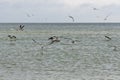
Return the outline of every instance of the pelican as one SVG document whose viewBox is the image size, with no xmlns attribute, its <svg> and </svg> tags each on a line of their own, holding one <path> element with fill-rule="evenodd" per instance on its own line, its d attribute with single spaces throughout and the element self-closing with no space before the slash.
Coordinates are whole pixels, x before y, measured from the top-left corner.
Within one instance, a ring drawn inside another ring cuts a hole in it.
<svg viewBox="0 0 120 80">
<path fill-rule="evenodd" d="M 15 41 L 16 40 L 16 36 L 7 35 L 9 36 L 7 37 L 9 37 L 11 41 Z"/>
<path fill-rule="evenodd" d="M 57 36 L 54 36 L 47 39 L 52 41 L 51 42 L 50 44 L 54 43 L 55 42 L 60 42 L 60 41 Z"/>
<path fill-rule="evenodd" d="M 23 30 L 24 26 L 25 25 L 20 25 L 18 30 L 19 30 L 23 31 L 24 29 Z"/>
<path fill-rule="evenodd" d="M 108 41 L 112 39 L 108 36 L 106 36 L 104 37 L 108 39 Z"/>
<path fill-rule="evenodd" d="M 73 16 L 69 16 L 69 18 L 71 18 L 73 22 L 75 21 Z"/>
</svg>

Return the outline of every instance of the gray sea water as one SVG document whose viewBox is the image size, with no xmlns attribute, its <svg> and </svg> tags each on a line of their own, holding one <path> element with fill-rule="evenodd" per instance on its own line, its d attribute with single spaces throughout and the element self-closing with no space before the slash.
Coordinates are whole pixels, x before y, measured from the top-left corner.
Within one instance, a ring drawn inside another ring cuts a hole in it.
<svg viewBox="0 0 120 80">
<path fill-rule="evenodd" d="M 0 80 L 120 80 L 120 23 L 13 23 L 1 23 L 0 26 Z M 50 45 L 50 41 L 47 39 L 52 36 L 58 36 L 61 42 L 57 42 Z M 8 35 L 13 35 L 17 37 L 17 41 L 11 41 L 8 37 Z M 21 24 L 25 26 L 23 31 L 18 31 L 16 30 Z M 107 40 L 104 36 L 108 36 L 112 39 L 111 40 Z M 36 42 L 36 43 L 32 40 L 33 38 Z M 73 44 L 72 41 L 76 41 Z"/>
</svg>

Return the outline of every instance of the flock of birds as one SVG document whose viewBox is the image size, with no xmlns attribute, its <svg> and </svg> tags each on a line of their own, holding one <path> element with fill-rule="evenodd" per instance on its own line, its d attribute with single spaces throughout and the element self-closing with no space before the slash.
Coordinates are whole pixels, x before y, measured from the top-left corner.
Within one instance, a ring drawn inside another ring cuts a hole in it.
<svg viewBox="0 0 120 80">
<path fill-rule="evenodd" d="M 13 35 L 8 35 L 8 36 L 11 42 L 12 41 L 16 41 L 17 37 Z M 18 29 L 15 30 L 17 31 L 23 31 L 25 26 L 24 25 L 20 25 Z"/>
<path fill-rule="evenodd" d="M 51 42 L 48 44 L 52 44 L 56 42 L 60 42 L 60 37 L 56 36 L 52 36 L 47 39 Z M 8 35 L 9 40 L 12 41 L 16 41 L 17 39 L 18 38 L 14 35 Z M 25 26 L 23 25 L 19 25 L 18 29 L 14 29 L 17 31 L 23 31 Z M 65 38 L 63 39 L 71 40 L 71 43 L 80 42 L 77 40 L 73 40 L 70 38 Z M 34 39 L 32 39 L 33 42 L 41 45 L 41 44 Z"/>
<path fill-rule="evenodd" d="M 47 39 L 50 41 L 49 45 L 55 43 L 56 42 L 60 42 L 60 37 L 56 36 L 52 36 Z M 12 41 L 16 41 L 17 39 L 17 37 L 13 35 L 8 35 L 9 40 Z M 23 31 L 25 26 L 23 25 L 19 25 L 18 29 L 15 30 L 17 31 Z M 66 39 L 71 40 L 72 45 L 73 44 L 77 42 L 81 42 L 80 41 L 71 39 L 72 38 L 63 38 Z M 112 38 L 106 35 L 104 36 L 106 40 L 107 41 L 113 40 L 112 39 Z M 113 47 L 113 51 L 117 51 L 117 46 L 110 46 Z M 34 39 L 32 39 L 33 42 L 38 44 L 41 45 L 41 44 Z"/>
<path fill-rule="evenodd" d="M 29 18 L 34 17 L 36 15 L 32 13 L 26 13 L 26 16 Z M 108 19 L 111 15 L 112 13 L 110 11 L 110 13 L 106 15 L 103 19 L 104 21 L 108 20 Z M 67 17 L 70 18 L 72 22 L 75 22 L 75 20 L 74 16 L 70 15 Z M 97 11 L 101 9 L 99 9 L 94 7 L 93 9 L 92 7 L 92 10 Z"/>
<path fill-rule="evenodd" d="M 56 42 L 60 42 L 60 41 L 59 37 L 55 36 L 53 36 L 47 39 L 50 40 L 50 44 L 52 44 Z M 13 35 L 8 35 L 8 36 L 11 42 L 12 41 L 16 41 L 17 37 Z M 23 31 L 25 26 L 23 25 L 19 25 L 19 28 L 15 30 L 19 31 Z M 68 17 L 73 21 L 71 22 L 75 22 L 75 18 L 73 16 L 69 15 Z M 110 13 L 104 17 L 104 20 L 107 20 L 110 15 L 111 17 L 111 13 Z M 27 17 L 33 17 L 35 15 L 33 14 L 27 13 L 27 15 L 26 13 Z M 107 40 L 108 41 L 112 40 L 111 39 L 109 36 L 105 36 L 105 37 Z M 39 43 L 34 39 L 32 39 L 33 42 L 39 44 L 41 43 Z M 97 8 L 93 8 L 94 11 L 100 10 Z M 75 43 L 76 41 L 77 40 L 72 40 L 71 43 Z M 118 47 L 114 46 L 114 50 L 116 50 L 116 48 Z"/>
<path fill-rule="evenodd" d="M 110 17 L 112 13 L 109 13 L 109 14 L 105 16 L 103 20 L 105 21 L 109 19 L 107 18 Z M 71 16 L 67 16 L 73 21 L 71 22 L 75 22 L 75 18 L 74 17 L 70 15 Z M 100 9 L 94 8 L 92 9 L 95 11 L 99 10 Z"/>
<path fill-rule="evenodd" d="M 59 38 L 57 36 L 53 36 L 47 39 L 51 41 L 50 44 L 53 44 L 55 42 L 60 42 Z M 9 40 L 12 41 L 16 41 L 17 37 L 13 35 L 8 35 Z M 23 31 L 25 26 L 23 25 L 19 25 L 18 29 L 15 30 L 17 31 Z M 35 39 L 32 39 L 34 43 L 38 43 L 39 44 Z"/>
</svg>

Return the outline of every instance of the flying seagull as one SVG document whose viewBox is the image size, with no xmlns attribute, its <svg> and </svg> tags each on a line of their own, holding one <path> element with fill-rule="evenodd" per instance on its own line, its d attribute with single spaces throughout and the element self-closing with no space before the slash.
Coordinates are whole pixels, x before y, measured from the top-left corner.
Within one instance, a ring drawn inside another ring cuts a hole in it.
<svg viewBox="0 0 120 80">
<path fill-rule="evenodd" d="M 105 20 L 109 19 L 108 18 L 111 14 L 111 13 L 107 15 L 104 19 Z"/>
<path fill-rule="evenodd" d="M 71 18 L 73 22 L 75 21 L 73 16 L 69 16 L 69 18 Z"/>
<path fill-rule="evenodd" d="M 27 13 L 26 15 L 27 17 L 31 17 L 35 15 L 33 14 Z"/>
<path fill-rule="evenodd" d="M 98 10 L 100 9 L 94 8 L 92 9 L 94 10 Z"/>
<path fill-rule="evenodd" d="M 27 15 L 26 13 L 27 17 L 31 17 L 30 14 L 27 13 Z"/>
<path fill-rule="evenodd" d="M 106 20 L 108 20 L 106 19 L 110 16 L 107 16 L 103 19 Z"/>
</svg>

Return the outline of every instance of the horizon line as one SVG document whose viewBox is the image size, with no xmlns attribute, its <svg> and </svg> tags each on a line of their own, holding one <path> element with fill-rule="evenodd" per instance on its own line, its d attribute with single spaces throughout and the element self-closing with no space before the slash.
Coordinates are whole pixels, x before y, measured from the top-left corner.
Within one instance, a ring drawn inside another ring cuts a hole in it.
<svg viewBox="0 0 120 80">
<path fill-rule="evenodd" d="M 66 24 L 70 23 L 72 24 L 83 23 L 120 23 L 120 22 L 0 22 L 0 24 L 5 23 L 68 23 Z"/>
</svg>

